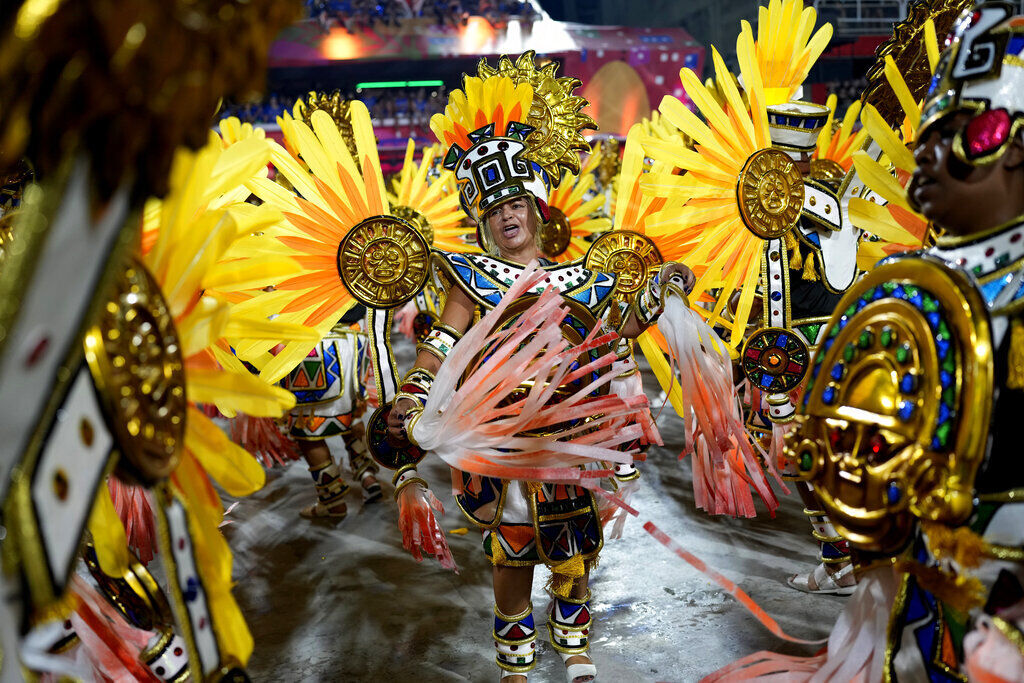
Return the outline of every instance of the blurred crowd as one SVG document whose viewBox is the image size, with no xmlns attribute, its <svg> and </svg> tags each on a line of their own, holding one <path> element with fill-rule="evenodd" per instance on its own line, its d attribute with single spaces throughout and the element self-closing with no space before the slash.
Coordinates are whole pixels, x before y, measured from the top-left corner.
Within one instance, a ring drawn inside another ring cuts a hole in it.
<svg viewBox="0 0 1024 683">
<path fill-rule="evenodd" d="M 837 98 L 837 111 L 839 116 L 855 101 L 860 99 L 862 94 L 869 84 L 865 78 L 840 80 L 825 82 L 826 94 L 836 94 Z"/>
<path fill-rule="evenodd" d="M 470 16 L 482 16 L 493 25 L 500 26 L 513 17 L 528 21 L 532 21 L 539 17 L 528 0 L 306 0 L 307 13 L 326 31 L 337 25 L 343 26 L 353 34 L 379 25 L 397 26 L 403 21 L 416 18 L 428 19 L 438 26 L 448 26 L 456 28 L 465 24 Z"/>
<path fill-rule="evenodd" d="M 366 89 L 356 92 L 344 92 L 345 99 L 359 99 L 366 104 L 375 125 L 392 126 L 427 126 L 430 118 L 434 113 L 442 112 L 447 101 L 447 90 L 443 86 L 436 88 L 404 88 Z M 225 103 L 218 117 L 236 116 L 244 122 L 272 124 L 283 111 L 291 111 L 297 99 L 306 97 L 307 91 L 290 94 L 278 93 L 270 94 L 264 101 L 245 103 Z"/>
</svg>

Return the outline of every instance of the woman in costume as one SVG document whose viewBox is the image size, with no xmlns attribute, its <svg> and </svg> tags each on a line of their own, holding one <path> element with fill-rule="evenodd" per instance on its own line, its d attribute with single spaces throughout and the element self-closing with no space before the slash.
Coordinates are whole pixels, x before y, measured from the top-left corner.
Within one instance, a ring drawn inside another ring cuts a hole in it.
<svg viewBox="0 0 1024 683">
<path fill-rule="evenodd" d="M 500 74 L 466 79 L 465 94 L 456 90 L 446 111 L 431 122 L 436 135 L 451 148 L 445 157 L 446 167 L 457 171 L 464 210 L 478 222 L 478 240 L 486 255 L 435 252 L 434 272 L 447 298 L 440 319 L 419 349 L 415 366 L 406 376 L 387 422 L 393 439 L 415 438 L 417 416 L 421 416 L 435 375 L 480 314 L 492 310 L 519 278 L 529 276 L 528 264 L 538 262 L 546 275 L 542 283 L 554 288 L 569 303 L 581 304 L 597 326 L 613 306 L 621 321 L 620 336 L 634 338 L 657 318 L 660 306 L 659 282 L 678 275 L 692 287 L 692 273 L 683 265 L 669 263 L 649 282 L 634 308 L 620 307 L 612 300 L 617 276 L 585 270 L 578 260 L 560 265 L 545 259 L 537 235 L 547 217 L 548 175 L 540 156 L 552 145 L 539 146 L 530 136 L 534 129 L 524 122 L 534 95 L 528 79 L 548 75 L 568 100 L 578 80 L 553 78 L 553 67 L 536 72 L 529 52 L 513 64 L 504 58 L 499 64 Z M 471 522 L 483 528 L 484 551 L 493 564 L 495 607 L 494 637 L 503 681 L 522 682 L 535 663 L 535 628 L 530 597 L 535 566 L 543 563 L 552 569 L 553 604 L 548 620 L 552 644 L 565 662 L 570 683 L 593 680 L 597 671 L 588 654 L 590 622 L 588 576 L 603 542 L 594 494 L 577 485 L 519 481 L 457 473 L 462 479 L 458 503 Z M 413 465 L 399 470 L 397 488 L 421 484 Z M 615 475 L 625 481 L 636 477 L 632 464 L 617 466 Z M 572 137 L 590 121 L 576 114 Z M 561 148 L 579 164 L 574 148 Z M 549 168 L 562 160 L 547 158 Z M 576 97 L 576 112 L 585 102 Z"/>
</svg>

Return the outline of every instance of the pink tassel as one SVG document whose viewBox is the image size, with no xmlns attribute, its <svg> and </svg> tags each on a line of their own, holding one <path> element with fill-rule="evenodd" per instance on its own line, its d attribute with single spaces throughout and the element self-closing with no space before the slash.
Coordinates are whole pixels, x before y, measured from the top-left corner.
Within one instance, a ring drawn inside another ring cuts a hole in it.
<svg viewBox="0 0 1024 683">
<path fill-rule="evenodd" d="M 413 326 L 414 320 L 419 311 L 414 301 L 408 301 L 400 310 L 395 313 L 394 320 L 399 332 L 409 340 L 416 343 L 416 339 Z"/>
<path fill-rule="evenodd" d="M 301 455 L 295 442 L 282 433 L 274 419 L 266 417 L 256 417 L 240 414 L 231 420 L 231 439 L 243 448 L 260 459 L 264 466 L 268 468 L 278 465 L 286 465 L 291 461 L 300 459 Z"/>
<path fill-rule="evenodd" d="M 752 517 L 756 514 L 751 488 L 755 490 L 773 516 L 779 504 L 755 455 L 744 425 L 740 403 L 732 378 L 732 366 L 723 342 L 697 313 L 689 309 L 679 297 L 669 296 L 658 327 L 667 341 L 690 419 L 685 424 L 687 449 L 679 457 L 692 453 L 694 494 L 697 506 L 712 514 Z M 767 470 L 785 490 L 785 486 L 769 459 L 766 463 Z"/>
<path fill-rule="evenodd" d="M 198 405 L 206 416 L 212 419 L 225 417 L 218 409 L 214 404 L 204 403 L 200 403 L 196 405 Z"/>
<path fill-rule="evenodd" d="M 827 652 L 808 658 L 786 656 L 768 652 L 759 652 L 737 661 L 702 679 L 701 683 L 731 683 L 740 681 L 825 683 L 831 681 L 862 683 L 881 680 L 884 663 L 890 613 L 900 585 L 900 575 L 890 567 L 881 567 L 861 576 L 855 592 L 840 615 L 828 639 Z"/>
<path fill-rule="evenodd" d="M 125 529 L 129 545 L 144 565 L 151 562 L 157 550 L 156 532 L 154 514 L 145 489 L 140 486 L 123 482 L 115 476 L 110 476 L 107 481 L 108 487 L 117 513 Z"/>
<path fill-rule="evenodd" d="M 75 632 L 81 640 L 79 657 L 93 670 L 92 681 L 149 681 L 156 683 L 160 681 L 139 658 L 153 634 L 130 625 L 124 619 L 97 591 L 79 576 L 72 575 L 72 590 L 79 599 L 79 605 L 70 617 Z"/>
<path fill-rule="evenodd" d="M 618 447 L 642 439 L 651 432 L 646 396 L 592 398 L 589 394 L 614 379 L 611 372 L 581 388 L 565 399 L 556 400 L 555 392 L 616 361 L 612 352 L 571 372 L 569 364 L 583 352 L 617 339 L 595 328 L 583 343 L 573 348 L 561 337 L 560 324 L 566 314 L 561 297 L 549 287 L 507 330 L 491 332 L 509 303 L 543 286 L 548 275 L 531 262 L 494 309 L 468 331 L 438 371 L 422 415 L 413 426 L 413 439 L 424 449 L 434 451 L 453 468 L 478 475 L 512 479 L 576 482 L 592 473 L 582 473 L 578 466 L 603 461 L 629 464 L 636 449 L 624 451 Z M 528 432 L 578 419 L 582 424 L 563 430 L 559 438 L 527 436 Z M 527 394 L 512 401 L 511 394 L 524 384 L 532 384 Z M 595 474 L 609 476 L 610 470 L 603 469 Z M 583 418 L 594 418 L 583 425 Z"/>
<path fill-rule="evenodd" d="M 399 526 L 403 539 L 403 545 L 417 561 L 422 561 L 424 552 L 435 557 L 443 567 L 459 573 L 445 536 L 436 519 L 434 511 L 444 514 L 443 505 L 430 491 L 417 483 L 410 483 L 401 490 L 398 496 L 399 518 Z"/>
</svg>

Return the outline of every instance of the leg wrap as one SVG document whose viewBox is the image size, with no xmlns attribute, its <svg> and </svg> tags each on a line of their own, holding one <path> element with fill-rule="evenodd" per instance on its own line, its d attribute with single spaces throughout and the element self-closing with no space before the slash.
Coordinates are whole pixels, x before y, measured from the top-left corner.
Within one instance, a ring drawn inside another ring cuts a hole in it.
<svg viewBox="0 0 1024 683">
<path fill-rule="evenodd" d="M 341 434 L 349 454 L 351 466 L 356 481 L 361 481 L 364 477 L 376 474 L 379 470 L 369 453 L 366 441 L 363 434 L 356 434 L 354 430 L 349 429 Z"/>
<path fill-rule="evenodd" d="M 551 612 L 548 619 L 548 627 L 552 644 L 557 651 L 564 654 L 584 654 L 589 648 L 589 634 L 592 623 L 589 605 L 591 594 L 589 590 L 586 597 L 582 599 L 554 597 Z"/>
<path fill-rule="evenodd" d="M 496 663 L 503 670 L 515 673 L 526 673 L 535 666 L 536 634 L 531 603 L 523 613 L 512 616 L 503 615 L 495 605 L 494 612 L 495 617 L 493 634 L 496 650 Z"/>
<path fill-rule="evenodd" d="M 804 512 L 810 520 L 812 525 L 812 534 L 819 543 L 820 548 L 819 553 L 820 560 L 826 564 L 837 564 L 850 562 L 851 558 L 847 540 L 840 536 L 824 511 L 811 510 L 805 509 Z"/>
<path fill-rule="evenodd" d="M 311 467 L 309 471 L 314 481 L 319 502 L 325 507 L 330 508 L 341 503 L 349 488 L 341 477 L 338 466 L 332 461 L 315 468 Z"/>
</svg>

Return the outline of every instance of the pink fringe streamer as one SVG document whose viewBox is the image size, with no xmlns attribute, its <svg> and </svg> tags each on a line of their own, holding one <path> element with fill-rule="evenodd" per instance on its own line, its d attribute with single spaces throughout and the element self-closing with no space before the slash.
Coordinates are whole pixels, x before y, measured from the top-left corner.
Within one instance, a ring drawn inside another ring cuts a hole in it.
<svg viewBox="0 0 1024 683">
<path fill-rule="evenodd" d="M 155 683 L 160 681 L 138 657 L 154 634 L 133 627 L 90 585 L 79 576 L 72 575 L 72 590 L 79 599 L 79 605 L 70 617 L 73 627 L 81 642 L 77 649 L 76 655 L 80 663 L 92 669 L 93 681 L 149 681 Z"/>
<path fill-rule="evenodd" d="M 993 624 L 989 616 L 983 614 L 978 620 L 974 629 L 964 637 L 964 648 L 965 666 L 969 680 L 973 683 L 1024 683 L 1024 654 Z M 1024 627 L 1024 601 L 998 614 L 1003 619 L 1015 624 L 1018 629 Z"/>
<path fill-rule="evenodd" d="M 144 487 L 126 483 L 114 476 L 109 476 L 107 483 L 116 511 L 126 531 L 128 543 L 143 564 L 151 562 L 157 550 L 156 530 L 154 514 Z"/>
<path fill-rule="evenodd" d="M 692 454 L 694 495 L 697 506 L 712 514 L 751 517 L 757 515 L 751 490 L 755 490 L 773 516 L 779 504 L 756 457 L 745 428 L 739 399 L 732 378 L 732 366 L 723 342 L 697 313 L 689 309 L 679 297 L 669 296 L 658 325 L 668 344 L 673 365 L 679 378 L 689 420 L 685 420 L 686 448 L 679 458 Z M 785 491 L 785 486 L 771 461 L 766 460 L 767 470 Z"/>
<path fill-rule="evenodd" d="M 653 430 L 645 395 L 624 398 L 612 395 L 596 398 L 588 394 L 614 379 L 611 372 L 579 389 L 563 400 L 555 401 L 555 391 L 616 362 L 612 352 L 571 372 L 570 363 L 582 353 L 617 339 L 613 333 L 603 334 L 595 328 L 581 344 L 572 348 L 561 336 L 560 325 L 566 313 L 561 296 L 549 287 L 508 329 L 492 332 L 509 303 L 544 284 L 548 274 L 530 263 L 499 303 L 465 334 L 437 373 L 423 413 L 413 427 L 413 438 L 422 448 L 434 451 L 453 468 L 482 476 L 578 483 L 583 476 L 610 476 L 611 470 L 583 472 L 577 466 L 602 462 L 629 463 L 637 449 L 623 451 L 617 447 L 648 438 Z M 562 431 L 559 439 L 523 435 L 527 432 L 578 419 L 582 424 Z M 526 396 L 502 406 L 521 385 L 533 382 Z M 488 356 L 469 366 L 486 349 Z M 584 424 L 581 419 L 601 416 Z"/>
<path fill-rule="evenodd" d="M 459 572 L 449 547 L 444 533 L 437 522 L 434 512 L 444 514 L 443 505 L 429 490 L 416 483 L 411 483 L 403 488 L 398 495 L 399 525 L 403 540 L 403 545 L 417 561 L 422 561 L 424 553 L 434 556 L 443 568 Z"/>
<path fill-rule="evenodd" d="M 295 442 L 282 432 L 273 418 L 265 417 L 256 417 L 240 414 L 231 420 L 231 439 L 240 446 L 258 458 L 267 469 L 277 465 L 285 466 L 290 462 L 301 459 L 301 455 Z"/>
<path fill-rule="evenodd" d="M 830 681 L 865 683 L 881 680 L 884 661 L 891 607 L 895 600 L 900 583 L 900 575 L 890 567 L 880 567 L 860 577 L 857 589 L 840 615 L 828 639 L 827 651 L 808 658 L 781 655 L 770 652 L 759 652 L 739 660 L 702 679 L 701 683 L 733 683 L 741 681 L 758 681 L 762 683 L 824 683 Z"/>
</svg>

